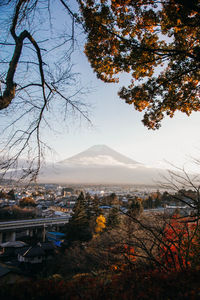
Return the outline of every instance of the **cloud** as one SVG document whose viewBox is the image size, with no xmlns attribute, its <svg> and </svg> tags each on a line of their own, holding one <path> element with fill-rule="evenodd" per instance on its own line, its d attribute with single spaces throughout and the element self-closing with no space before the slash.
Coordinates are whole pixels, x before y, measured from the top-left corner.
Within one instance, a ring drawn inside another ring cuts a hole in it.
<svg viewBox="0 0 200 300">
<path fill-rule="evenodd" d="M 92 165 L 99 166 L 120 166 L 130 168 L 136 168 L 137 166 L 129 164 L 124 163 L 119 161 L 112 157 L 108 155 L 98 155 L 94 157 L 87 156 L 76 159 L 76 161 L 71 160 L 70 165 L 77 165 L 88 166 Z"/>
</svg>

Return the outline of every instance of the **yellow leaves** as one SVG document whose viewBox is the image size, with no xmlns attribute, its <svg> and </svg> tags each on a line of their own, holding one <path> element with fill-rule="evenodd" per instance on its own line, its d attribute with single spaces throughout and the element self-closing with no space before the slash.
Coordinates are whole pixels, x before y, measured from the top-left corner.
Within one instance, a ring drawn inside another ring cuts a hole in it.
<svg viewBox="0 0 200 300">
<path fill-rule="evenodd" d="M 149 104 L 149 102 L 144 100 L 142 100 L 137 103 L 137 107 L 138 111 L 143 111 Z"/>
<path fill-rule="evenodd" d="M 105 223 L 106 225 L 106 218 L 102 215 L 101 215 L 97 217 L 96 222 L 97 224 L 95 228 L 95 232 L 98 233 L 102 232 L 105 228 L 106 227 Z"/>
</svg>

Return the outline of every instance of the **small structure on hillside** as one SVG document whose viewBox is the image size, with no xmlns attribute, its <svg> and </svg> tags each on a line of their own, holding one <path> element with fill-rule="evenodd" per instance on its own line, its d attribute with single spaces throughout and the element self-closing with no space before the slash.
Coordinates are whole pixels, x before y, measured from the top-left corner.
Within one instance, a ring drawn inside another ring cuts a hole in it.
<svg viewBox="0 0 200 300">
<path fill-rule="evenodd" d="M 42 263 L 45 258 L 45 251 L 38 245 L 34 246 L 27 247 L 25 248 L 20 251 L 19 250 L 18 257 L 18 261 L 21 262 L 34 264 L 35 263 Z"/>
<path fill-rule="evenodd" d="M 63 242 L 64 242 L 65 235 L 64 233 L 56 232 L 52 231 L 54 232 L 47 232 L 46 235 L 47 240 L 53 242 L 54 244 L 55 245 L 60 247 L 62 243 Z"/>
<path fill-rule="evenodd" d="M 21 241 L 8 241 L 10 242 L 1 243 L 0 246 L 0 257 L 2 260 L 5 259 L 10 258 L 8 259 L 17 257 L 18 251 L 20 251 L 20 249 L 22 249 L 27 246 L 27 244 Z"/>
<path fill-rule="evenodd" d="M 53 258 L 55 248 L 53 244 L 49 242 L 43 243 L 39 242 L 38 244 L 34 246 L 26 247 L 22 249 L 18 252 L 18 261 L 24 263 L 29 263 L 33 264 L 42 263 L 42 262 Z"/>
</svg>

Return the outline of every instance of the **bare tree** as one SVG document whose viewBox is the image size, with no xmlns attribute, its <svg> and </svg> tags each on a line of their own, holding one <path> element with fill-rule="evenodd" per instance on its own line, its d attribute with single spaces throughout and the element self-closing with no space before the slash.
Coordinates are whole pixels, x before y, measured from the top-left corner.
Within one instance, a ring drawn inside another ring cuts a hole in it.
<svg viewBox="0 0 200 300">
<path fill-rule="evenodd" d="M 177 168 L 177 171 L 169 171 L 169 176 L 165 178 L 165 183 L 161 186 L 170 192 L 170 198 L 180 205 L 180 214 L 176 214 L 176 206 L 170 208 L 160 212 L 153 212 L 150 210 L 137 217 L 129 212 L 125 213 L 122 211 L 124 215 L 124 226 L 121 227 L 123 239 L 120 239 L 120 243 L 126 243 L 128 247 L 132 247 L 135 251 L 134 255 L 135 255 L 137 263 L 139 262 L 144 263 L 148 262 L 151 266 L 155 266 L 165 271 L 182 270 L 187 268 L 199 266 L 200 261 L 199 256 L 200 235 L 199 234 L 200 206 L 200 195 L 199 176 L 195 174 L 190 174 L 183 168 Z"/>
<path fill-rule="evenodd" d="M 164 177 L 164 181 L 160 184 L 162 188 L 171 191 L 171 198 L 180 203 L 182 207 L 184 214 L 183 218 L 191 216 L 189 215 L 191 215 L 196 219 L 194 220 L 199 220 L 200 218 L 200 184 L 199 182 L 200 178 L 198 174 L 196 173 L 190 173 L 183 168 L 176 167 L 173 165 L 174 166 L 176 171 L 169 170 L 168 172 L 168 176 Z"/>
<path fill-rule="evenodd" d="M 182 270 L 194 266 L 194 261 L 197 257 L 196 252 L 196 248 L 198 241 L 199 224 L 194 219 L 192 224 L 190 218 L 189 223 L 187 218 L 181 219 L 177 216 L 168 214 L 157 213 L 159 214 L 149 213 L 148 215 L 144 215 L 140 218 L 129 215 L 125 218 L 129 218 L 129 222 L 134 225 L 134 229 L 132 232 L 131 237 L 127 238 L 127 228 L 123 227 L 123 235 L 126 242 L 129 247 L 133 247 L 135 251 L 134 255 L 137 263 L 141 263 L 167 271 Z"/>
<path fill-rule="evenodd" d="M 48 0 L 8 0 L 6 1 L 0 1 L 0 24 L 1 28 L 0 41 L 0 64 L 1 68 L 0 77 L 0 108 L 1 122 L 0 131 L 1 141 L 0 145 L 1 167 L 1 175 L 5 174 L 9 170 L 14 170 L 15 175 L 17 168 L 20 169 L 20 176 L 24 178 L 28 176 L 33 180 L 37 177 L 44 151 L 47 146 L 41 136 L 44 128 L 53 128 L 52 121 L 54 118 L 68 120 L 71 113 L 77 113 L 89 122 L 86 105 L 82 100 L 81 96 L 85 93 L 84 89 L 80 87 L 79 74 L 73 73 L 72 56 L 77 47 L 77 43 L 76 36 L 81 33 L 80 20 L 70 7 L 67 1 L 61 0 L 54 1 Z M 24 158 L 22 159 L 19 164 L 19 158 Z M 29 161 L 28 168 L 26 162 Z"/>
</svg>

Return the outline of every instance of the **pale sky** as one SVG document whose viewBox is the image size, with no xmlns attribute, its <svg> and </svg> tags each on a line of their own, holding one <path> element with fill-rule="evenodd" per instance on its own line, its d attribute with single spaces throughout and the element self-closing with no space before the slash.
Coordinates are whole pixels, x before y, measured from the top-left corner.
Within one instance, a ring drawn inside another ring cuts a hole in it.
<svg viewBox="0 0 200 300">
<path fill-rule="evenodd" d="M 82 85 L 92 87 L 92 92 L 85 97 L 86 101 L 91 104 L 90 115 L 93 125 L 91 126 L 83 120 L 81 122 L 75 118 L 68 127 L 63 126 L 63 122 L 58 128 L 59 134 L 52 133 L 48 136 L 49 142 L 56 153 L 50 159 L 56 161 L 62 160 L 80 152 L 94 145 L 101 144 L 105 144 L 110 147 L 135 160 L 155 167 L 160 167 L 168 165 L 164 161 L 164 159 L 180 167 L 194 167 L 187 162 L 191 161 L 191 157 L 200 158 L 200 137 L 198 130 L 200 127 L 200 113 L 194 113 L 189 117 L 181 113 L 176 113 L 174 118 L 165 118 L 160 129 L 155 131 L 146 129 L 141 121 L 143 114 L 134 110 L 133 106 L 127 104 L 117 96 L 117 92 L 122 84 L 128 85 L 129 82 L 124 75 L 121 84 L 107 84 L 96 78 L 84 54 L 80 52 L 77 56 L 76 70 L 81 73 Z M 198 169 L 195 165 L 195 170 Z"/>
<path fill-rule="evenodd" d="M 193 157 L 200 158 L 200 137 L 199 133 L 200 123 L 200 113 L 194 113 L 189 117 L 181 113 L 176 113 L 173 119 L 168 117 L 162 122 L 162 126 L 159 130 L 153 131 L 146 128 L 141 121 L 143 114 L 134 110 L 133 106 L 127 104 L 118 97 L 117 93 L 122 85 L 128 86 L 129 81 L 126 75 L 122 75 L 122 81 L 118 84 L 106 84 L 96 77 L 91 68 L 80 45 L 80 50 L 74 54 L 72 61 L 75 65 L 75 71 L 80 73 L 81 82 L 84 87 L 89 87 L 92 91 L 85 96 L 85 101 L 87 101 L 91 107 L 89 116 L 92 122 L 92 126 L 85 121 L 68 117 L 65 124 L 59 120 L 59 113 L 52 116 L 52 126 L 56 131 L 45 131 L 44 141 L 54 150 L 54 154 L 46 153 L 46 160 L 55 162 L 63 160 L 80 152 L 94 145 L 104 144 L 125 155 L 137 161 L 151 166 L 158 167 L 166 166 L 165 160 L 170 162 L 180 167 L 185 166 L 191 167 L 188 162 Z M 60 9 L 55 6 L 55 14 L 60 17 L 56 20 L 56 26 L 62 28 L 61 21 L 66 17 Z M 194 169 L 198 171 L 197 165 Z"/>
</svg>

